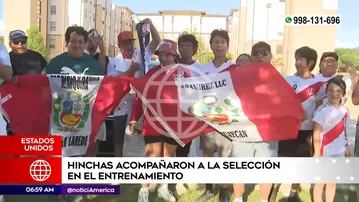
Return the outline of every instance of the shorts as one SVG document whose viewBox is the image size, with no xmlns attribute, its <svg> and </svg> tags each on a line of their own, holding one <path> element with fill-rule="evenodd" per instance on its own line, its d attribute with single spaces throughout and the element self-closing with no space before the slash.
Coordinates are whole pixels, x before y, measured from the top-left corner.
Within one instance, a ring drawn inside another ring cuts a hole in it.
<svg viewBox="0 0 359 202">
<path fill-rule="evenodd" d="M 145 145 L 155 143 L 165 143 L 173 145 L 179 145 L 173 138 L 162 135 L 160 136 L 144 136 L 144 139 Z"/>
<path fill-rule="evenodd" d="M 278 155 L 278 143 L 277 141 L 274 141 L 270 142 L 232 142 L 232 152 L 231 157 L 277 157 Z"/>
<path fill-rule="evenodd" d="M 106 141 L 106 126 L 105 121 L 101 126 L 99 131 L 96 136 L 94 142 L 99 141 Z"/>
<path fill-rule="evenodd" d="M 119 145 L 123 146 L 124 142 L 125 130 L 126 130 L 127 122 L 127 115 L 122 115 L 120 116 L 114 116 L 113 119 L 113 131 L 114 143 L 115 145 Z"/>
<path fill-rule="evenodd" d="M 279 141 L 279 147 L 278 156 L 285 157 L 311 157 L 314 150 L 312 142 L 313 132 L 313 130 L 304 131 L 306 130 L 300 130 L 296 139 L 286 140 Z"/>
<path fill-rule="evenodd" d="M 185 147 L 180 146 L 177 148 L 176 153 L 176 157 L 188 157 L 190 151 L 191 145 L 192 142 L 189 142 L 189 143 L 184 146 Z"/>
<path fill-rule="evenodd" d="M 229 157 L 231 154 L 232 146 L 232 142 L 227 138 L 215 131 L 205 134 L 201 135 L 200 138 L 200 149 L 205 153 L 214 153 L 218 152 L 219 156 L 222 157 Z"/>
</svg>

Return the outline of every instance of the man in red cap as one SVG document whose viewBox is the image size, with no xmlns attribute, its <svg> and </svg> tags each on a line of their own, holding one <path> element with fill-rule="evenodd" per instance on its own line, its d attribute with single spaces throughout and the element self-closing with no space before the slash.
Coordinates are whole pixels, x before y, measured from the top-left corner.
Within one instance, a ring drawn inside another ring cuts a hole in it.
<svg viewBox="0 0 359 202">
<path fill-rule="evenodd" d="M 147 18 L 142 21 L 145 24 L 150 27 L 150 31 L 152 36 L 152 40 L 146 48 L 145 46 L 145 61 L 143 65 L 141 50 L 135 48 L 135 39 L 131 31 L 124 31 L 118 34 L 118 46 L 120 51 L 117 56 L 111 59 L 107 67 L 107 76 L 133 75 L 136 77 L 142 76 L 140 73 L 147 69 L 151 61 L 152 55 L 161 41 L 160 35 L 150 19 Z M 114 117 L 113 122 L 113 129 L 115 148 L 115 156 L 120 157 L 122 156 L 124 140 L 124 136 L 128 117 L 128 113 L 131 113 L 132 105 L 135 95 L 131 92 L 125 97 L 124 97 L 119 105 L 115 110 L 113 114 Z"/>
</svg>

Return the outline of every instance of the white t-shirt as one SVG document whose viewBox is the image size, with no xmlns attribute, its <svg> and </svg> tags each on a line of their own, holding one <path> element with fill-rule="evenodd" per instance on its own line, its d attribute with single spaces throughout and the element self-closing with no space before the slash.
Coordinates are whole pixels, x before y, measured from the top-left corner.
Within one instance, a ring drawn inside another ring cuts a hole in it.
<svg viewBox="0 0 359 202">
<path fill-rule="evenodd" d="M 143 65 L 142 59 L 142 55 L 141 55 L 139 50 L 136 49 L 134 54 L 131 59 L 124 58 L 122 54 L 120 52 L 118 56 L 117 56 L 111 59 L 107 67 L 107 75 L 110 76 L 118 76 L 127 71 L 131 65 L 132 63 L 136 62 L 142 65 L 140 70 L 136 72 L 135 77 L 139 77 L 143 76 L 143 72 L 146 70 L 147 73 L 149 67 L 148 67 L 151 61 L 152 55 L 152 53 L 149 46 L 148 45 L 145 49 L 145 64 Z M 121 101 L 119 105 L 114 112 L 113 116 L 118 116 L 127 115 L 132 107 L 132 103 L 135 97 L 134 92 L 131 91 L 131 92 L 124 97 Z"/>
<path fill-rule="evenodd" d="M 9 54 L 7 49 L 4 45 L 0 44 L 0 64 L 2 64 L 6 66 L 11 68 L 11 63 Z M 6 122 L 3 117 L 1 103 L 5 101 L 3 100 L 2 99 L 0 103 L 0 135 L 7 135 L 6 124 L 7 126 Z M 4 82 L 2 81 L 4 80 L 0 79 L 0 85 Z M 0 99 L 1 99 L 1 95 L 0 94 Z"/>
<path fill-rule="evenodd" d="M 179 64 L 186 66 L 190 71 L 191 69 L 191 75 L 194 76 L 200 76 L 202 72 L 203 75 L 203 72 L 201 70 L 201 65 L 199 63 L 195 62 L 191 64 L 185 64 L 181 63 Z"/>
<path fill-rule="evenodd" d="M 317 78 L 304 79 L 299 76 L 293 75 L 295 76 L 289 76 L 285 77 L 286 81 L 292 86 L 296 93 L 301 103 L 304 110 L 307 114 L 307 119 L 302 122 L 301 125 L 300 130 L 313 130 L 313 122 L 312 120 L 314 116 L 314 113 L 316 109 L 316 97 L 323 83 L 322 81 L 315 79 Z"/>
<path fill-rule="evenodd" d="M 231 61 L 227 60 L 227 61 L 223 63 L 220 67 L 215 67 L 213 61 L 209 62 L 210 63 L 205 64 L 200 67 L 201 71 L 207 74 L 213 75 L 217 74 L 226 69 L 233 64 Z"/>
<path fill-rule="evenodd" d="M 339 156 L 337 155 L 345 153 L 346 146 L 348 142 L 346 131 L 346 126 L 349 115 L 348 109 L 343 106 L 336 108 L 332 106 L 328 103 L 323 103 L 317 110 L 313 119 L 313 121 L 317 123 L 322 126 L 322 130 L 320 132 L 320 154 L 326 157 Z"/>
<path fill-rule="evenodd" d="M 328 102 L 327 101 L 326 90 L 326 82 L 333 78 L 337 76 L 336 74 L 331 77 L 325 77 L 321 74 L 318 74 L 316 77 L 317 79 L 325 82 L 320 89 L 317 96 L 317 101 L 322 101 L 322 103 Z M 341 104 L 345 104 L 348 99 L 348 95 L 353 91 L 352 85 L 352 81 L 350 77 L 348 76 L 343 76 L 342 78 L 346 84 L 346 94 L 343 98 L 343 103 Z"/>
</svg>

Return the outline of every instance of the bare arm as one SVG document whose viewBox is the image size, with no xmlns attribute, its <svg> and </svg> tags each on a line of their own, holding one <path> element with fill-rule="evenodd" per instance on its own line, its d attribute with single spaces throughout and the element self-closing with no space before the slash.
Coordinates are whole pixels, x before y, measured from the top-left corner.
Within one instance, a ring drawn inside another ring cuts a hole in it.
<svg viewBox="0 0 359 202">
<path fill-rule="evenodd" d="M 161 40 L 161 38 L 156 28 L 153 24 L 151 20 L 148 18 L 147 18 L 142 21 L 145 23 L 151 24 L 150 25 L 150 30 L 152 38 L 152 39 L 149 45 L 151 53 L 155 52 L 155 51 L 157 48 Z"/>
<path fill-rule="evenodd" d="M 10 81 L 12 78 L 13 72 L 11 66 L 10 57 L 8 52 L 7 51 L 6 47 L 2 45 L 0 45 L 0 78 L 4 80 L 5 81 Z"/>
<path fill-rule="evenodd" d="M 0 75 L 1 79 L 3 79 L 5 81 L 10 81 L 12 78 L 13 72 L 11 68 L 11 67 L 1 64 L 0 65 Z"/>
<path fill-rule="evenodd" d="M 352 103 L 355 105 L 359 105 L 359 85 L 358 82 L 354 88 L 352 95 Z"/>
<path fill-rule="evenodd" d="M 104 45 L 103 40 L 100 36 L 96 36 L 94 37 L 94 41 L 97 45 L 98 44 L 99 49 L 100 49 L 98 61 L 102 67 L 106 70 L 107 69 L 106 56 L 105 46 Z"/>
<path fill-rule="evenodd" d="M 351 78 L 352 84 L 351 88 L 354 89 L 357 83 L 358 83 L 359 77 L 359 76 L 356 70 L 353 66 L 352 63 L 346 63 L 346 69 L 348 73 L 349 73 Z"/>
</svg>

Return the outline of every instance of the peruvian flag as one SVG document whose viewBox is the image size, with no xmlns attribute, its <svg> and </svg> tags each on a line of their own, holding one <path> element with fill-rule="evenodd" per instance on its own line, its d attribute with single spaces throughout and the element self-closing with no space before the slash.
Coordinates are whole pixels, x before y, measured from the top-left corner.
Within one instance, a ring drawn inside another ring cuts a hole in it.
<svg viewBox="0 0 359 202">
<path fill-rule="evenodd" d="M 61 135 L 63 138 L 63 156 L 75 156 L 85 154 L 94 141 L 100 127 L 107 117 L 118 105 L 123 97 L 129 92 L 130 88 L 129 82 L 131 78 L 123 77 L 90 76 L 68 75 L 27 75 L 18 77 L 18 81 L 4 84 L 0 87 L 0 91 L 3 98 L 2 101 L 3 113 L 10 122 L 10 126 L 14 135 Z"/>
<path fill-rule="evenodd" d="M 201 76 L 184 78 L 180 76 L 184 72 L 180 72 L 176 75 L 167 76 L 160 73 L 147 77 L 135 79 L 131 82 L 133 88 L 146 107 L 156 118 L 163 128 L 167 131 L 169 136 L 175 139 L 181 146 L 205 132 L 216 130 L 233 141 L 248 142 L 284 140 L 296 138 L 301 123 L 299 118 L 304 112 L 300 102 L 292 88 L 271 64 L 259 63 L 246 65 L 240 68 L 222 72 L 216 75 L 207 75 L 201 74 Z"/>
</svg>

